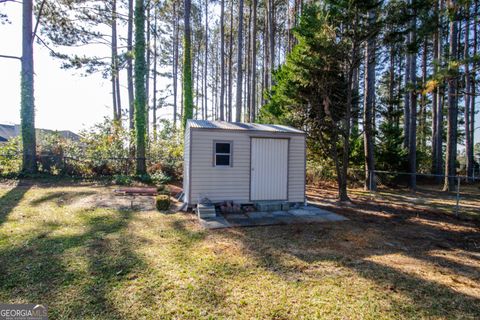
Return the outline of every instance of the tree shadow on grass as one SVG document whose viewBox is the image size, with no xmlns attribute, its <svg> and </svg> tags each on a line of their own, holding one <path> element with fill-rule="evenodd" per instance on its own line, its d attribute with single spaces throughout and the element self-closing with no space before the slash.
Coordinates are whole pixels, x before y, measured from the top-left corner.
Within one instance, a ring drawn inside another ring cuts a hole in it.
<svg viewBox="0 0 480 320">
<path fill-rule="evenodd" d="M 382 230 L 382 225 L 393 223 L 388 218 L 377 216 L 369 218 L 368 222 L 359 220 L 332 224 L 320 224 L 293 226 L 278 226 L 274 227 L 237 229 L 227 234 L 243 242 L 247 251 L 261 266 L 287 281 L 311 277 L 308 269 L 325 263 L 337 265 L 375 283 L 385 294 L 396 293 L 408 298 L 409 306 L 393 298 L 390 302 L 396 312 L 401 314 L 405 313 L 411 316 L 417 313 L 427 317 L 459 317 L 474 318 L 480 316 L 480 298 L 471 291 L 463 292 L 437 279 L 424 276 L 422 271 L 403 269 L 401 265 L 395 264 L 396 258 L 401 257 L 417 262 L 419 269 L 425 265 L 434 266 L 439 273 L 458 274 L 468 279 L 469 283 L 478 283 L 480 276 L 480 267 L 468 266 L 457 261 L 453 262 L 441 257 L 432 255 L 430 251 L 440 249 L 437 244 L 449 246 L 447 251 L 462 250 L 477 251 L 464 240 L 471 236 L 480 241 L 480 235 L 474 231 L 466 232 L 453 232 L 443 231 L 439 239 L 432 240 L 426 235 L 434 233 L 438 235 L 438 230 L 429 225 L 423 225 L 404 219 L 402 228 Z M 410 229 L 409 235 L 417 237 L 406 240 L 402 234 Z M 295 266 L 295 258 L 300 260 L 302 267 Z M 393 257 L 393 261 L 383 260 L 384 257 Z M 285 264 L 289 260 L 293 265 Z"/>
<path fill-rule="evenodd" d="M 57 235 L 53 233 L 58 227 L 44 224 L 24 243 L 11 247 L 0 249 L 0 300 L 7 302 L 18 302 L 45 303 L 49 308 L 49 315 L 53 318 L 93 318 L 120 319 L 124 317 L 109 298 L 109 293 L 121 283 L 145 267 L 143 260 L 136 255 L 132 247 L 130 235 L 126 235 L 126 229 L 132 217 L 132 211 L 109 211 L 93 212 L 85 210 L 78 212 L 86 228 L 84 232 L 68 235 Z"/>
<path fill-rule="evenodd" d="M 8 191 L 0 197 L 0 226 L 7 220 L 9 215 L 13 210 L 21 201 L 26 193 L 31 187 L 30 185 L 23 185 L 19 182 L 16 186 Z"/>
<path fill-rule="evenodd" d="M 85 191 L 81 192 L 75 191 L 60 191 L 56 192 L 49 192 L 41 197 L 30 201 L 30 205 L 37 206 L 44 203 L 53 201 L 58 206 L 71 204 L 74 200 L 80 198 L 96 194 L 96 192 L 92 191 Z"/>
</svg>

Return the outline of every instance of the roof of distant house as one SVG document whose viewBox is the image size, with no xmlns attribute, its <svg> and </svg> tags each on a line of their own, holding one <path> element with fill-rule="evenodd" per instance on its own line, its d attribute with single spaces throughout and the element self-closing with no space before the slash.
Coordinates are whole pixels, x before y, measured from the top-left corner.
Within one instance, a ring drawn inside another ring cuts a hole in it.
<svg viewBox="0 0 480 320">
<path fill-rule="evenodd" d="M 12 125 L 0 124 L 0 141 L 7 141 L 11 139 L 20 135 L 21 133 L 21 129 L 20 125 Z M 37 133 L 41 134 L 56 133 L 63 137 L 67 139 L 74 140 L 79 140 L 81 136 L 71 131 L 67 130 L 63 130 L 59 131 L 46 129 L 36 129 Z"/>
<path fill-rule="evenodd" d="M 244 131 L 257 131 L 272 132 L 295 133 L 305 133 L 302 131 L 288 126 L 273 124 L 244 123 L 238 122 L 215 121 L 205 120 L 188 120 L 188 124 L 191 128 L 208 129 L 219 129 L 223 130 Z"/>
</svg>

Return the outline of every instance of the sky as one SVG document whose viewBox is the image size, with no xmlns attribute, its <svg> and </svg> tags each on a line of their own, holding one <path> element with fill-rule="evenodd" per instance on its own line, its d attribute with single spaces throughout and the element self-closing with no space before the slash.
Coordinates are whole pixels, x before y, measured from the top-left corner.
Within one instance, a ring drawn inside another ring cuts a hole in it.
<svg viewBox="0 0 480 320">
<path fill-rule="evenodd" d="M 86 76 L 82 76 L 80 71 L 60 69 L 61 61 L 50 56 L 49 50 L 40 44 L 34 44 L 36 127 L 46 129 L 80 131 L 102 121 L 106 116 L 111 117 L 112 112 L 111 101 L 111 82 L 107 79 L 103 79 L 100 73 Z M 0 124 L 20 124 L 20 60 L 0 58 Z M 11 24 L 0 24 L 0 38 L 2 42 L 0 49 L 0 54 L 17 56 L 21 56 L 21 2 L 10 2 L 5 4 L 0 4 L 0 13 L 7 14 Z M 109 48 L 97 47 L 83 47 L 81 53 L 103 56 L 109 56 Z M 121 88 L 123 108 L 127 107 L 126 72 L 124 69 L 120 74 L 122 90 Z M 158 111 L 160 118 L 172 118 L 172 112 L 170 107 Z M 476 117 L 476 122 L 475 141 L 480 142 L 480 112 Z M 166 87 L 165 79 L 160 79 L 158 86 L 159 90 Z M 480 110 L 480 99 L 477 99 L 477 110 Z"/>
<path fill-rule="evenodd" d="M 100 73 L 82 76 L 80 71 L 60 69 L 61 61 L 50 56 L 50 51 L 42 45 L 35 42 L 34 46 L 35 82 L 35 115 L 36 127 L 46 129 L 80 131 L 102 121 L 107 116 L 111 118 L 112 114 L 111 82 L 107 79 L 103 79 Z M 0 58 L 0 124 L 20 124 L 20 75 L 21 65 L 19 60 Z M 0 38 L 2 42 L 0 49 L 0 54 L 16 56 L 21 56 L 21 3 L 14 3 L 0 4 L 0 12 L 7 14 L 11 24 L 0 24 Z M 109 56 L 109 49 L 100 47 L 88 48 L 84 47 L 82 53 L 103 56 Z M 121 73 L 122 108 L 127 108 L 126 72 L 124 69 Z M 168 109 L 158 113 L 162 117 L 172 116 Z M 158 88 L 162 88 L 161 82 Z"/>
</svg>

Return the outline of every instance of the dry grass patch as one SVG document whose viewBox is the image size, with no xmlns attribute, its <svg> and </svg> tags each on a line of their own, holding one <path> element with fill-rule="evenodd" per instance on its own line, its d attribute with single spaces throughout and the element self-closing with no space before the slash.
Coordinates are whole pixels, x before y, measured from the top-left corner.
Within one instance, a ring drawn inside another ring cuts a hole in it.
<svg viewBox="0 0 480 320">
<path fill-rule="evenodd" d="M 351 219 L 347 222 L 218 230 L 203 230 L 191 213 L 163 214 L 156 211 L 142 211 L 116 207 L 84 205 L 84 199 L 98 199 L 112 191 L 101 186 L 87 185 L 64 185 L 60 186 L 23 184 L 0 187 L 0 302 L 39 302 L 47 304 L 53 319 L 210 319 L 320 319 L 478 318 L 480 314 L 480 259 L 478 226 L 474 223 L 407 209 L 357 202 L 352 206 L 342 207 L 329 200 L 330 190 L 316 191 L 316 198 Z"/>
</svg>

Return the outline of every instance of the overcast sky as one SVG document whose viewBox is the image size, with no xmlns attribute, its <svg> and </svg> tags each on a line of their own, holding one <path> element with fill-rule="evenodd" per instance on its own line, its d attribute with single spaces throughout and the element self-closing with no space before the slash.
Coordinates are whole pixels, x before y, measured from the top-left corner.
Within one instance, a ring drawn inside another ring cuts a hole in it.
<svg viewBox="0 0 480 320">
<path fill-rule="evenodd" d="M 50 56 L 48 49 L 35 42 L 34 46 L 36 127 L 50 129 L 79 131 L 103 120 L 103 118 L 112 114 L 110 80 L 102 78 L 101 74 L 95 74 L 81 77 L 80 72 L 60 69 L 60 62 Z M 20 120 L 20 62 L 16 60 L 0 58 L 0 124 L 18 124 Z M 0 38 L 2 42 L 0 49 L 0 54 L 21 56 L 21 3 L 8 3 L 0 5 L 0 12 L 8 15 L 11 24 L 0 25 Z M 110 55 L 108 47 L 96 47 L 94 48 L 82 48 L 82 53 L 100 56 L 106 56 Z M 126 73 L 124 69 L 121 73 L 123 109 L 127 107 Z M 171 107 L 159 111 L 160 117 L 166 117 L 171 118 Z M 159 91 L 166 86 L 165 79 L 159 81 Z M 475 131 L 476 142 L 480 141 L 480 128 Z M 476 127 L 480 127 L 480 114 L 476 114 Z M 477 110 L 480 110 L 480 98 L 477 98 Z"/>
</svg>

